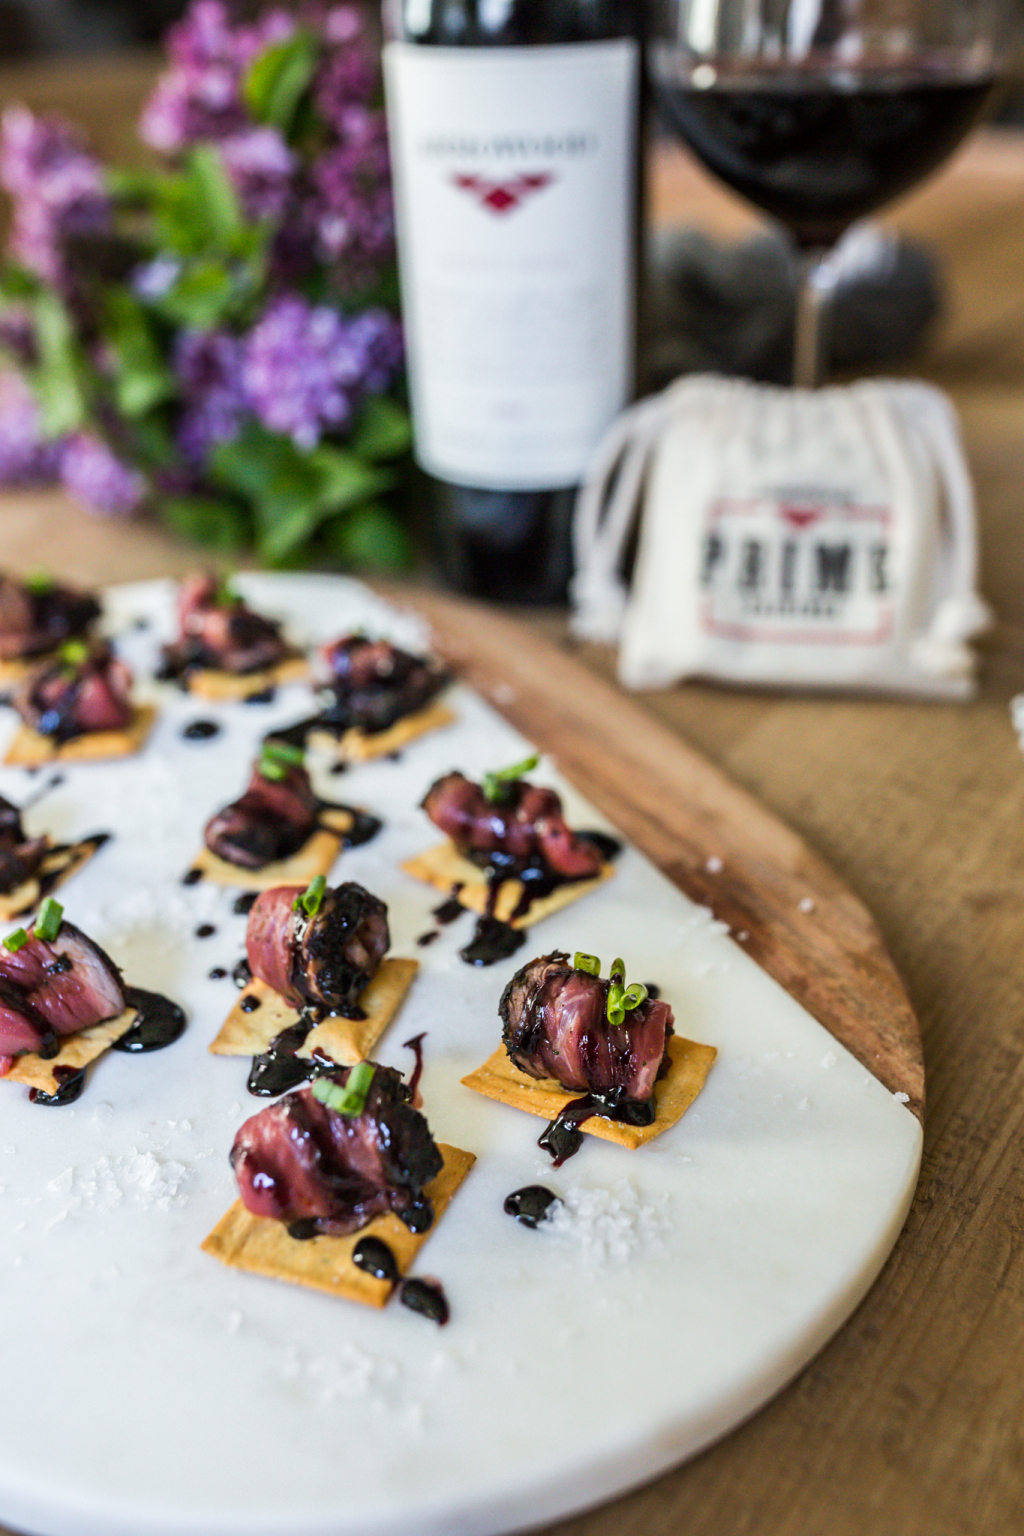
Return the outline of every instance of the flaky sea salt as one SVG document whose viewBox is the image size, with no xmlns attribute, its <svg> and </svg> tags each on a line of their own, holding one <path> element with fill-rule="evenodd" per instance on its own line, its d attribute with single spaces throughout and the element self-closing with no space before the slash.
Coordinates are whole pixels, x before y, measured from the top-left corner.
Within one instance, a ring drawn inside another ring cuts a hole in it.
<svg viewBox="0 0 1024 1536">
<path fill-rule="evenodd" d="M 900 1091 L 893 1092 L 893 1096 L 899 1103 L 906 1104 L 910 1102 L 910 1097 L 907 1093 Z"/>
<path fill-rule="evenodd" d="M 812 913 L 815 909 L 815 902 L 810 896 L 804 896 L 798 903 L 799 910 L 803 913 L 808 914 Z"/>
<path fill-rule="evenodd" d="M 821 1067 L 826 1069 L 834 1067 L 837 1063 L 837 1056 L 832 1052 L 827 1052 L 820 1062 Z"/>
<path fill-rule="evenodd" d="M 724 867 L 722 859 L 716 855 L 711 855 L 706 861 L 705 867 L 708 872 L 712 874 L 716 874 L 721 873 Z"/>
<path fill-rule="evenodd" d="M 559 1204 L 552 1206 L 541 1227 L 557 1238 L 577 1245 L 588 1262 L 600 1264 L 621 1264 L 627 1261 L 645 1238 L 656 1237 L 668 1229 L 666 1209 L 669 1197 L 665 1193 L 656 1204 L 644 1203 L 629 1180 L 621 1179 L 609 1188 L 574 1188 L 567 1191 Z"/>
</svg>

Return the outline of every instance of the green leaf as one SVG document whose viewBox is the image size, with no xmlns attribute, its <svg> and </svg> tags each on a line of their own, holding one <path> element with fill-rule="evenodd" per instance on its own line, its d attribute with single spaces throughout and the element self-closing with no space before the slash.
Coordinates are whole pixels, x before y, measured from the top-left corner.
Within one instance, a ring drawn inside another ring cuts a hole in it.
<svg viewBox="0 0 1024 1536">
<path fill-rule="evenodd" d="M 396 457 L 406 452 L 411 443 L 411 425 L 407 411 L 399 404 L 385 396 L 376 395 L 367 399 L 349 442 L 351 452 L 360 457 L 373 461 L 385 460 Z"/>
<path fill-rule="evenodd" d="M 177 394 L 177 385 L 173 374 L 164 361 L 148 315 L 133 294 L 126 287 L 113 287 L 107 291 L 105 306 L 106 333 L 114 364 L 114 390 L 116 403 L 124 416 L 133 418 L 144 415 L 157 405 Z"/>
<path fill-rule="evenodd" d="M 250 113 L 257 122 L 276 128 L 286 137 L 292 125 L 298 105 L 312 78 L 317 64 L 318 46 L 313 36 L 300 30 L 290 38 L 267 49 L 254 60 L 243 81 L 243 96 Z"/>
<path fill-rule="evenodd" d="M 167 526 L 181 538 L 214 548 L 226 553 L 233 553 L 247 546 L 250 532 L 245 513 L 235 504 L 213 498 L 180 496 L 162 499 L 159 504 L 160 515 Z"/>
<path fill-rule="evenodd" d="M 327 445 L 322 445 L 307 456 L 322 476 L 321 504 L 324 511 L 334 513 L 359 504 L 383 493 L 395 484 L 395 475 L 390 471 L 377 469 L 363 462 L 352 452 Z"/>
<path fill-rule="evenodd" d="M 213 144 L 203 144 L 194 149 L 189 160 L 189 172 L 195 187 L 199 206 L 207 224 L 208 236 L 216 249 L 232 250 L 236 238 L 245 226 L 239 201 L 218 149 Z"/>
<path fill-rule="evenodd" d="M 43 292 L 34 300 L 33 307 L 39 361 L 32 378 L 40 407 L 42 431 L 46 437 L 56 438 L 81 428 L 89 418 L 87 391 L 88 368 L 76 338 L 72 321 L 62 300 L 53 292 Z"/>
<path fill-rule="evenodd" d="M 236 285 L 232 273 L 222 261 L 212 258 L 189 264 L 176 283 L 158 302 L 156 309 L 177 325 L 204 330 L 215 328 L 232 308 L 236 298 Z"/>
<path fill-rule="evenodd" d="M 392 511 L 381 503 L 372 503 L 356 508 L 330 530 L 331 549 L 346 567 L 362 571 L 384 573 L 398 573 L 408 571 L 413 563 L 412 545 L 405 529 Z"/>
</svg>

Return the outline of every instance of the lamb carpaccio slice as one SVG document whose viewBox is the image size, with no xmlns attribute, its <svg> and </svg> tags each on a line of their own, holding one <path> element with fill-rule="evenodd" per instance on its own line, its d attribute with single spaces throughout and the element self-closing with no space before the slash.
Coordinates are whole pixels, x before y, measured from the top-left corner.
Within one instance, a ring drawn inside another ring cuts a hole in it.
<svg viewBox="0 0 1024 1536">
<path fill-rule="evenodd" d="M 341 1235 L 358 1230 L 375 1216 L 390 1211 L 422 1231 L 432 1218 L 422 1190 L 440 1171 L 444 1162 L 423 1115 L 411 1106 L 409 1089 L 397 1071 L 371 1063 L 375 1070 L 362 1113 L 344 1116 L 319 1101 L 308 1087 L 292 1092 L 244 1122 L 237 1134 L 230 1156 L 243 1204 L 252 1214 L 284 1221 L 316 1220 L 322 1232 Z M 343 1085 L 353 1069 L 338 1068 L 329 1075 Z"/>
<path fill-rule="evenodd" d="M 413 655 L 382 639 L 372 640 L 364 635 L 350 634 L 322 647 L 320 654 L 326 673 L 326 685 L 334 696 L 327 716 L 338 725 L 357 727 L 369 733 L 383 731 L 400 719 L 423 708 L 450 680 L 450 672 L 433 658 Z"/>
<path fill-rule="evenodd" d="M 250 912 L 246 938 L 247 955 L 252 972 L 297 1008 L 311 1006 L 346 1015 L 358 1006 L 358 997 L 378 970 L 390 944 L 386 904 L 357 883 L 346 882 L 336 888 L 325 890 L 313 918 L 294 906 L 304 888 L 292 886 L 274 888 L 261 894 Z"/>
<path fill-rule="evenodd" d="M 503 798 L 497 803 L 487 799 L 481 787 L 457 771 L 445 775 L 431 786 L 422 804 L 431 820 L 467 856 L 485 858 L 490 854 L 500 854 L 524 866 L 539 855 L 554 874 L 566 881 L 595 877 L 601 870 L 602 856 L 594 842 L 574 834 L 565 822 L 560 798 L 554 790 L 516 779 L 503 785 Z"/>
<path fill-rule="evenodd" d="M 49 581 L 22 583 L 10 577 L 0 575 L 0 660 L 29 658 L 53 650 L 66 640 L 83 637 L 101 612 L 100 605 L 92 595 Z"/>
<path fill-rule="evenodd" d="M 240 867 L 254 869 L 290 856 L 303 846 L 316 828 L 321 807 L 306 770 L 298 765 L 281 766 L 282 778 L 268 779 L 256 765 L 246 790 L 240 798 L 219 810 L 208 822 L 204 833 L 206 846 L 219 857 Z"/>
<path fill-rule="evenodd" d="M 120 971 L 107 954 L 73 924 L 64 919 L 54 940 L 38 939 L 30 928 L 28 942 L 14 952 L 0 945 L 0 1056 L 11 1057 L 27 1051 L 51 1051 L 55 1040 L 122 1014 L 127 1005 Z"/>
<path fill-rule="evenodd" d="M 282 636 L 280 624 L 252 611 L 240 597 L 226 594 L 217 578 L 208 574 L 196 574 L 183 581 L 178 597 L 179 639 L 176 645 L 165 647 L 165 660 L 172 670 L 198 666 L 243 674 L 274 666 L 290 653 Z"/>
<path fill-rule="evenodd" d="M 63 741 L 94 731 L 123 729 L 131 722 L 133 711 L 130 694 L 133 674 L 106 644 L 92 648 L 77 660 L 58 659 L 35 672 L 13 693 L 11 702 L 26 723 L 41 734 Z"/>
<path fill-rule="evenodd" d="M 554 1078 L 569 1090 L 605 1095 L 619 1092 L 629 1100 L 649 1100 L 664 1063 L 667 1041 L 673 1032 L 674 1018 L 671 1007 L 663 1001 L 649 999 L 626 1015 L 622 1025 L 613 1025 L 607 1017 L 609 982 L 572 966 L 566 953 L 556 951 L 523 965 L 505 988 L 499 1006 L 505 1045 L 512 1062 L 532 1078 Z"/>
</svg>

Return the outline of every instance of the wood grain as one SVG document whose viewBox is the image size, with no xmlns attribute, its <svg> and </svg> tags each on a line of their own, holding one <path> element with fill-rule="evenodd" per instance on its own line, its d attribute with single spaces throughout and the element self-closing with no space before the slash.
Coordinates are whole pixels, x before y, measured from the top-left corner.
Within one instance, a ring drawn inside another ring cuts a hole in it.
<svg viewBox="0 0 1024 1536">
<path fill-rule="evenodd" d="M 911 1111 L 924 1119 L 924 1069 L 920 1034 L 914 1014 L 873 918 L 836 875 L 804 841 L 640 705 L 522 623 L 481 605 L 433 592 L 417 591 L 411 603 L 432 623 L 440 651 L 500 712 L 555 761 L 560 770 L 689 897 L 709 907 L 739 937 L 750 954 L 890 1090 L 907 1094 Z M 386 595 L 400 602 L 410 595 L 392 587 Z"/>
</svg>

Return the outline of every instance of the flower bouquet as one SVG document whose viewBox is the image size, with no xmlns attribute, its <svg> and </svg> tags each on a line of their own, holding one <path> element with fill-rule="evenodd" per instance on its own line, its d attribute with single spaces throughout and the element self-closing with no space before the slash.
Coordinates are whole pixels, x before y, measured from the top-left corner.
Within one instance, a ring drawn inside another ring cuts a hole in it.
<svg viewBox="0 0 1024 1536">
<path fill-rule="evenodd" d="M 402 382 L 391 198 L 379 66 L 357 9 L 348 5 L 266 13 L 252 24 L 232 25 L 221 0 L 197 0 L 168 37 L 169 64 L 143 111 L 140 135 L 163 159 L 153 170 L 105 169 L 68 124 L 14 107 L 4 114 L 0 136 L 0 180 L 13 202 L 8 254 L 0 280 L 0 484 L 24 484 L 58 478 L 88 509 L 118 516 L 149 506 L 178 534 L 230 553 L 251 550 L 267 565 L 333 564 L 394 570 L 409 560 L 408 537 L 388 498 L 410 438 Z"/>
</svg>

